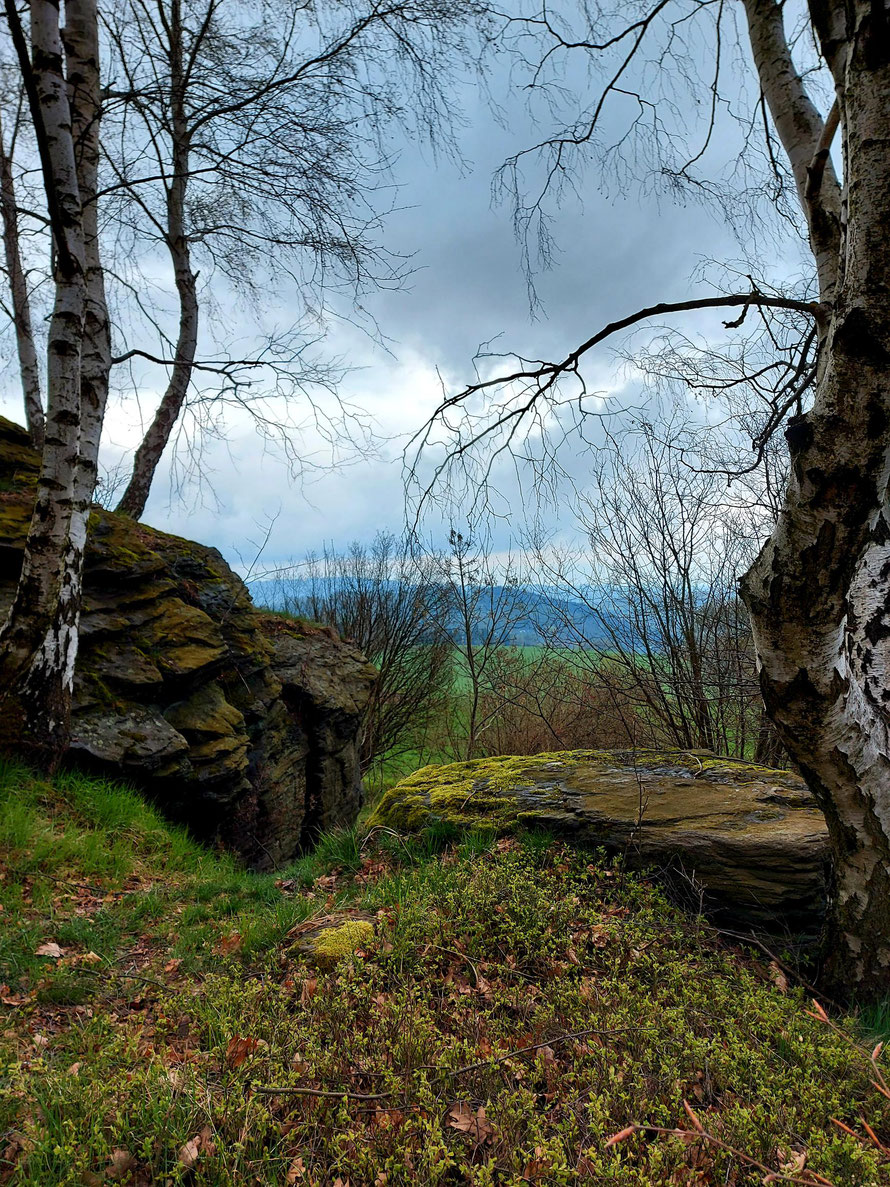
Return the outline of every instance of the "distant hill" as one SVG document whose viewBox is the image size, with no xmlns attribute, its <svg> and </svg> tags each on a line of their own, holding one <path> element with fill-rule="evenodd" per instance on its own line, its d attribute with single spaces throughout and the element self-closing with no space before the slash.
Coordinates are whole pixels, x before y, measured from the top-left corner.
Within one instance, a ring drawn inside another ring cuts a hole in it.
<svg viewBox="0 0 890 1187">
<path fill-rule="evenodd" d="M 602 589 L 591 590 L 590 603 L 603 608 L 599 616 L 583 600 L 570 598 L 554 591 L 532 587 L 526 587 L 517 592 L 522 607 L 507 633 L 507 643 L 516 646 L 533 646 L 549 639 L 562 646 L 605 645 L 609 640 L 608 626 L 619 628 L 627 618 L 627 600 L 621 592 Z M 298 578 L 287 581 L 287 601 L 307 608 L 311 593 L 333 596 L 343 580 L 338 578 L 315 579 Z M 248 584 L 256 604 L 279 611 L 285 608 L 285 599 L 278 581 L 262 580 Z M 488 629 L 485 607 L 509 601 L 515 591 L 495 586 L 493 592 L 480 599 L 477 628 L 473 631 L 479 642 Z M 454 610 L 448 625 L 449 632 L 456 635 L 461 626 L 457 614 Z"/>
</svg>

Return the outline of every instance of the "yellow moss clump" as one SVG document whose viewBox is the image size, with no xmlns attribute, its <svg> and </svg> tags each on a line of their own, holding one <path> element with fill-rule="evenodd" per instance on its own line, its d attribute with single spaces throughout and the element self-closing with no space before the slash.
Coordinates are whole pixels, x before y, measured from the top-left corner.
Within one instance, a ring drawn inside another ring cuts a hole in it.
<svg viewBox="0 0 890 1187">
<path fill-rule="evenodd" d="M 459 826 L 507 829 L 522 822 L 527 813 L 513 794 L 518 786 L 523 788 L 525 806 L 541 808 L 557 803 L 557 798 L 531 774 L 541 774 L 542 768 L 556 776 L 559 771 L 585 761 L 602 761 L 610 756 L 608 752 L 587 750 L 538 754 L 534 756 L 499 756 L 439 766 L 431 765 L 416 771 L 387 792 L 370 816 L 369 825 L 384 823 L 405 832 L 419 831 L 433 819 L 442 819 Z"/>
<path fill-rule="evenodd" d="M 339 926 L 327 928 L 320 932 L 312 942 L 312 951 L 316 958 L 322 961 L 333 963 L 353 953 L 366 945 L 374 938 L 374 926 L 366 920 L 349 920 Z"/>
</svg>

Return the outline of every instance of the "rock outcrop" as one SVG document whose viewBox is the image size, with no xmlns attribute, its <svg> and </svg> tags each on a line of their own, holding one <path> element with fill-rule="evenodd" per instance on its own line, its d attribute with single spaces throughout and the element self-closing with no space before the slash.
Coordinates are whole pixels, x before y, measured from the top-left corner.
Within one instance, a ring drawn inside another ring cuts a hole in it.
<svg viewBox="0 0 890 1187">
<path fill-rule="evenodd" d="M 463 827 L 488 827 L 505 832 L 518 828 L 542 828 L 583 845 L 626 855 L 634 864 L 661 867 L 695 896 L 700 887 L 704 906 L 739 925 L 814 931 L 825 910 L 829 850 L 826 822 L 801 778 L 792 774 L 702 752 L 578 751 L 519 758 L 495 758 L 421 769 L 389 791 L 375 810 L 374 821 L 408 832 L 439 820 Z"/>
<path fill-rule="evenodd" d="M 246 588 L 217 550 L 174 537 L 97 507 L 91 516 L 72 727 L 72 757 L 90 768 L 128 779 L 144 789 L 169 817 L 188 825 L 198 836 L 226 843 L 256 868 L 278 867 L 311 843 L 320 830 L 354 821 L 361 802 L 358 756 L 359 734 L 375 671 L 353 645 L 339 640 L 329 628 L 284 619 L 255 609 Z M 14 596 L 39 464 L 23 430 L 0 417 L 0 615 Z"/>
</svg>

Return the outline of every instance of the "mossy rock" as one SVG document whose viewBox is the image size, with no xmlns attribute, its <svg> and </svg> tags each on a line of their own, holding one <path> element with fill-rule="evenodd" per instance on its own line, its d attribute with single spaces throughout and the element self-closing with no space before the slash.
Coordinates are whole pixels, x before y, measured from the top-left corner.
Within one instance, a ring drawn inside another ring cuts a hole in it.
<svg viewBox="0 0 890 1187">
<path fill-rule="evenodd" d="M 358 757 L 363 716 L 376 672 L 355 647 L 340 640 L 331 629 L 293 622 L 285 631 L 272 629 L 271 616 L 255 609 L 246 586 L 216 549 L 155 530 L 144 524 L 94 506 L 90 518 L 72 719 L 71 758 L 143 788 L 169 817 L 190 826 L 201 838 L 225 843 L 259 869 L 286 864 L 312 843 L 321 829 L 352 824 L 362 804 Z M 40 461 L 23 429 L 0 417 L 0 614 L 13 598 L 31 514 Z M 0 737 L 0 749 L 26 751 L 27 737 Z"/>
<path fill-rule="evenodd" d="M 374 927 L 370 920 L 359 918 L 350 918 L 337 925 L 324 927 L 308 937 L 303 944 L 304 950 L 322 966 L 331 966 L 361 950 L 366 949 L 373 941 L 375 932 Z"/>
<path fill-rule="evenodd" d="M 586 846 L 626 855 L 631 862 L 672 870 L 675 881 L 685 882 L 693 899 L 700 888 L 703 902 L 738 924 L 815 930 L 824 912 L 830 856 L 826 823 L 806 785 L 797 775 L 706 752 L 591 750 L 493 758 L 420 769 L 386 793 L 376 808 L 370 822 L 412 832 L 441 821 L 463 828 L 488 828 L 501 833 L 541 828 Z"/>
</svg>

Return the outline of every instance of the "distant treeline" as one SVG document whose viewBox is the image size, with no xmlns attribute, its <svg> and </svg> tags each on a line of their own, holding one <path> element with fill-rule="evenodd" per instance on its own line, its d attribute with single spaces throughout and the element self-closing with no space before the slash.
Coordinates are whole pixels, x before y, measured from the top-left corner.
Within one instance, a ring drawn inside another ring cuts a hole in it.
<svg viewBox="0 0 890 1187">
<path fill-rule="evenodd" d="M 422 552 L 387 533 L 340 550 L 333 548 L 251 586 L 256 602 L 279 612 L 332 625 L 343 637 L 356 641 L 380 672 L 362 746 L 365 770 L 380 773 L 432 761 L 450 761 L 490 754 L 585 748 L 663 746 L 707 750 L 781 764 L 781 748 L 763 712 L 747 615 L 736 593 L 734 568 L 717 548 L 709 555 L 720 563 L 709 566 L 662 545 L 648 557 L 625 549 L 602 582 L 581 581 L 564 558 L 526 551 L 519 557 L 490 556 L 482 546 L 454 531 L 445 550 Z"/>
</svg>

